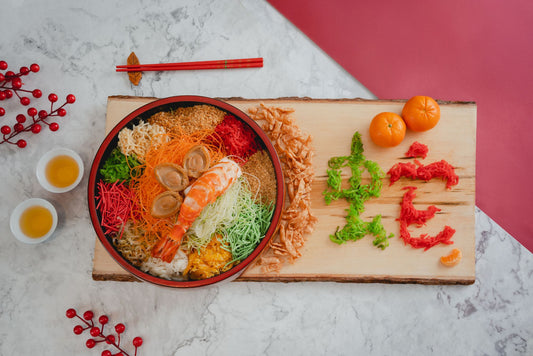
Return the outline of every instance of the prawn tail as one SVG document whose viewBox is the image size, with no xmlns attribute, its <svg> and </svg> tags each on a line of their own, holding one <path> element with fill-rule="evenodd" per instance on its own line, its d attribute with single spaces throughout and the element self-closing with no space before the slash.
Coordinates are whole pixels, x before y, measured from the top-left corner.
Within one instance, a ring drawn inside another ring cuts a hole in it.
<svg viewBox="0 0 533 356">
<path fill-rule="evenodd" d="M 152 257 L 159 258 L 165 262 L 171 263 L 180 246 L 180 243 L 173 240 L 169 238 L 161 238 L 158 242 L 154 247 L 152 251 Z"/>
<path fill-rule="evenodd" d="M 169 236 L 160 238 L 159 240 L 153 248 L 151 253 L 153 258 L 159 258 L 165 262 L 170 263 L 174 258 L 181 244 L 182 239 L 184 232 L 176 226 L 171 232 Z"/>
</svg>

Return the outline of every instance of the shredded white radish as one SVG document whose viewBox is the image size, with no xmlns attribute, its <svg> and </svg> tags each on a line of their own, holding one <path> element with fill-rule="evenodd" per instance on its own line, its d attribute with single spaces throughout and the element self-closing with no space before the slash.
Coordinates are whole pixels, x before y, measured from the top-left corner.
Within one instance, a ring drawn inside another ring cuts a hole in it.
<svg viewBox="0 0 533 356">
<path fill-rule="evenodd" d="M 145 161 L 144 157 L 146 153 L 151 147 L 159 144 L 168 139 L 165 129 L 163 127 L 156 124 L 152 124 L 146 123 L 141 120 L 138 125 L 132 127 L 132 129 L 124 128 L 118 133 L 118 146 L 122 153 L 127 156 L 134 154 L 138 160 L 144 163 Z"/>
</svg>

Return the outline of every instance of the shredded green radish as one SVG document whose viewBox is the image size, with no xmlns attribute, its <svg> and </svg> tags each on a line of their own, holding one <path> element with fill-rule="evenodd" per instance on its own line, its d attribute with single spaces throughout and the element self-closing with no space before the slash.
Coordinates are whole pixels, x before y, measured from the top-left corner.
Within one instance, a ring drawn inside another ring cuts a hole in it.
<svg viewBox="0 0 533 356">
<path fill-rule="evenodd" d="M 272 203 L 268 206 L 264 204 L 253 202 L 251 191 L 244 189 L 242 194 L 240 194 L 237 204 L 240 207 L 239 212 L 232 224 L 223 234 L 225 242 L 229 243 L 229 250 L 232 254 L 233 260 L 229 262 L 241 261 L 250 255 L 264 237 L 271 221 L 274 209 Z"/>
<path fill-rule="evenodd" d="M 190 249 L 196 249 L 201 253 L 202 248 L 206 246 L 211 240 L 214 234 L 225 226 L 229 226 L 238 214 L 236 210 L 241 208 L 237 204 L 238 198 L 244 183 L 243 179 L 238 179 L 214 202 L 206 206 L 200 215 L 195 221 L 187 233 L 187 238 L 184 242 L 185 248 Z"/>
<path fill-rule="evenodd" d="M 206 206 L 200 215 L 195 221 L 187 233 L 187 237 L 184 242 L 185 249 L 195 249 L 201 254 L 202 250 L 211 240 L 215 233 L 222 235 L 224 241 L 228 243 L 222 247 L 231 252 L 233 259 L 230 263 L 243 260 L 252 253 L 264 236 L 270 225 L 274 209 L 272 203 L 268 206 L 255 202 L 254 198 L 245 177 L 241 177 L 233 183 L 231 187 L 214 202 Z"/>
</svg>

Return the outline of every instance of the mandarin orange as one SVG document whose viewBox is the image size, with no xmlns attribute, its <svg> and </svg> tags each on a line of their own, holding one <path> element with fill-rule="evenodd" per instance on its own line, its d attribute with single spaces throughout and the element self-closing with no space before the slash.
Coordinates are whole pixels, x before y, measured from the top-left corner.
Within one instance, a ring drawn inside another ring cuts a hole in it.
<svg viewBox="0 0 533 356">
<path fill-rule="evenodd" d="M 407 101 L 404 106 L 401 115 L 409 129 L 418 132 L 426 131 L 436 126 L 440 118 L 440 108 L 437 102 L 429 96 L 414 96 Z"/>
<path fill-rule="evenodd" d="M 371 122 L 369 130 L 370 136 L 373 142 L 382 147 L 391 147 L 396 146 L 402 142 L 405 136 L 406 130 L 406 124 L 400 115 L 390 112 L 382 112 L 375 116 Z"/>
<path fill-rule="evenodd" d="M 448 267 L 451 267 L 457 265 L 460 261 L 462 257 L 462 254 L 461 250 L 457 249 L 453 249 L 450 254 L 441 257 L 440 260 L 442 264 Z"/>
</svg>

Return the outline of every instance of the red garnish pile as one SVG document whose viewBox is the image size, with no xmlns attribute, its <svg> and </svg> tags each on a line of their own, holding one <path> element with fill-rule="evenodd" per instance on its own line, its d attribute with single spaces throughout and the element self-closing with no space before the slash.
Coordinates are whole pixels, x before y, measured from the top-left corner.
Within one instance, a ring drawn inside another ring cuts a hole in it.
<svg viewBox="0 0 533 356">
<path fill-rule="evenodd" d="M 415 141 L 409 148 L 405 155 L 409 158 L 414 158 L 421 157 L 419 158 L 425 159 L 427 156 L 428 151 L 428 147 L 424 144 Z"/>
<path fill-rule="evenodd" d="M 91 311 L 85 311 L 82 318 L 77 313 L 75 309 L 71 308 L 66 311 L 66 316 L 71 319 L 76 317 L 86 325 L 76 325 L 73 330 L 74 334 L 79 335 L 89 328 L 89 334 L 93 337 L 86 340 L 86 347 L 91 349 L 96 346 L 97 343 L 105 342 L 110 345 L 114 346 L 118 351 L 117 353 L 113 353 L 109 350 L 102 351 L 101 356 L 131 356 L 120 346 L 121 340 L 121 335 L 125 330 L 125 325 L 121 323 L 116 324 L 114 329 L 117 335 L 116 337 L 112 333 L 104 334 L 104 326 L 109 322 L 109 318 L 105 315 L 102 315 L 97 319 L 101 326 L 97 327 L 93 321 L 94 313 Z M 143 341 L 142 337 L 136 337 L 131 341 L 135 349 L 133 356 L 136 356 L 138 348 L 142 345 Z"/>
<path fill-rule="evenodd" d="M 16 145 L 20 148 L 24 148 L 27 144 L 26 140 L 22 139 L 15 141 L 13 138 L 23 132 L 31 132 L 35 134 L 41 133 L 42 125 L 46 125 L 52 131 L 57 131 L 60 125 L 56 122 L 47 122 L 51 117 L 64 117 L 68 112 L 63 108 L 68 104 L 73 104 L 76 100 L 75 96 L 71 94 L 67 95 L 65 101 L 61 106 L 54 108 L 54 103 L 58 102 L 58 96 L 52 93 L 47 96 L 50 103 L 50 110 L 37 110 L 35 107 L 31 107 L 26 110 L 27 116 L 21 113 L 16 116 L 16 122 L 12 127 L 8 125 L 1 125 L 0 130 L 2 137 L 0 144 L 5 143 Z M 29 106 L 32 100 L 29 95 L 37 99 L 43 96 L 41 89 L 28 90 L 23 88 L 24 84 L 21 78 L 32 73 L 37 73 L 40 69 L 39 65 L 34 63 L 29 67 L 20 67 L 18 74 L 12 71 L 0 72 L 0 101 L 5 101 L 17 97 L 22 106 Z M 7 70 L 8 64 L 4 61 L 0 61 L 0 70 Z M 0 107 L 0 117 L 5 116 L 6 112 L 4 107 Z"/>
<path fill-rule="evenodd" d="M 452 244 L 451 238 L 454 234 L 456 230 L 446 225 L 443 230 L 434 237 L 430 236 L 427 234 L 423 234 L 418 237 L 411 237 L 408 227 L 413 224 L 415 224 L 419 227 L 425 225 L 428 220 L 434 217 L 435 213 L 442 210 L 432 205 L 426 210 L 417 210 L 414 206 L 412 202 L 416 194 L 413 192 L 418 188 L 409 186 L 402 188 L 408 190 L 404 195 L 401 204 L 400 218 L 396 220 L 400 221 L 400 236 L 406 244 L 408 244 L 415 248 L 423 248 L 426 250 L 440 243 L 447 244 Z"/>
<path fill-rule="evenodd" d="M 219 136 L 223 142 L 229 156 L 236 156 L 245 161 L 253 154 L 258 151 L 261 147 L 257 136 L 250 127 L 240 120 L 231 115 L 226 115 L 224 119 L 215 129 L 215 134 Z"/>
<path fill-rule="evenodd" d="M 416 165 L 410 162 L 405 163 L 401 162 L 394 164 L 387 173 L 390 177 L 390 186 L 403 177 L 414 179 L 420 179 L 425 181 L 429 181 L 433 178 L 440 178 L 446 181 L 446 188 L 449 189 L 453 186 L 458 184 L 459 178 L 455 172 L 454 167 L 444 160 L 432 163 L 428 165 L 424 165 L 416 159 L 415 161 Z"/>
<path fill-rule="evenodd" d="M 409 225 L 415 225 L 418 227 L 424 226 L 429 219 L 433 218 L 435 214 L 442 210 L 434 206 L 430 206 L 425 210 L 417 210 L 412 203 L 416 195 L 413 191 L 418 188 L 410 186 L 402 188 L 407 190 L 402 199 L 399 219 L 397 219 L 400 223 L 400 236 L 406 244 L 408 244 L 415 248 L 423 248 L 426 250 L 440 243 L 447 244 L 452 244 L 451 238 L 454 234 L 456 230 L 446 225 L 442 231 L 433 237 L 426 234 L 422 234 L 418 237 L 412 237 L 408 229 Z M 404 163 L 400 162 L 395 164 L 388 172 L 391 185 L 402 177 L 427 181 L 433 178 L 441 178 L 446 181 L 446 188 L 448 189 L 458 184 L 459 179 L 454 170 L 453 166 L 444 160 L 425 165 L 416 160 L 415 163 L 408 162 Z M 425 157 L 427 154 L 427 146 L 419 143 L 415 142 L 409 149 L 406 155 L 410 157 L 420 156 Z"/>
<path fill-rule="evenodd" d="M 105 234 L 115 233 L 121 230 L 120 238 L 122 237 L 123 227 L 129 218 L 133 207 L 133 203 L 134 194 L 123 182 L 107 183 L 101 181 L 97 183 L 98 193 L 96 197 L 98 203 L 96 208 L 100 211 L 102 216 L 101 221 L 101 226 L 105 228 Z"/>
</svg>

